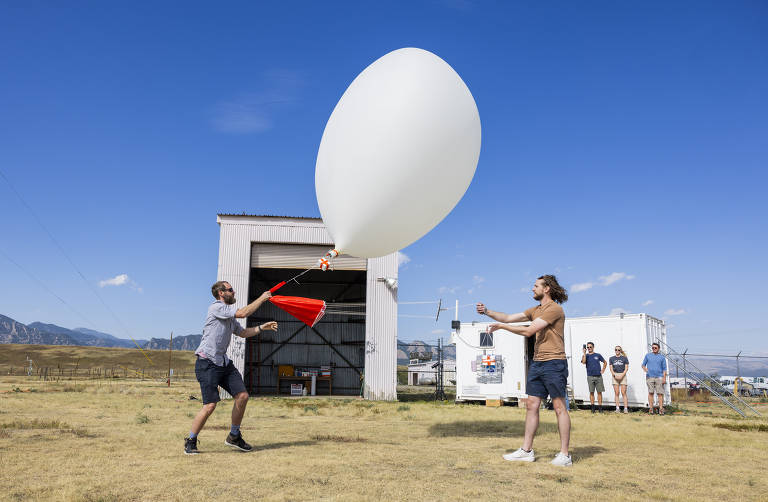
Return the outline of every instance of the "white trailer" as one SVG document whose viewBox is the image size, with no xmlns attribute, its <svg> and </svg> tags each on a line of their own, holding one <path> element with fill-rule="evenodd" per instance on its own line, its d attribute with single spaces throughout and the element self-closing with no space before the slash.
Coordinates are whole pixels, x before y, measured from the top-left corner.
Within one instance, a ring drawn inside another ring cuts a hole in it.
<svg viewBox="0 0 768 502">
<path fill-rule="evenodd" d="M 528 365 L 533 356 L 534 337 L 526 338 L 501 330 L 487 336 L 488 322 L 459 323 L 455 321 L 450 343 L 456 344 L 456 401 L 499 399 L 510 402 L 527 397 L 525 386 Z M 583 344 L 590 342 L 595 343 L 595 351 L 601 353 L 607 361 L 614 353 L 614 347 L 620 344 L 629 358 L 628 385 L 628 402 L 631 407 L 648 407 L 648 402 L 645 375 L 640 365 L 654 340 L 662 341 L 662 347 L 666 346 L 666 329 L 664 322 L 646 314 L 621 314 L 614 316 L 597 316 L 565 319 L 565 350 L 569 368 L 568 385 L 572 405 L 589 404 L 586 368 L 581 362 Z M 606 369 L 603 379 L 605 386 L 602 405 L 613 407 L 615 402 L 610 369 Z M 670 402 L 669 379 L 665 391 L 665 403 Z M 516 323 L 523 326 L 529 323 Z"/>
</svg>

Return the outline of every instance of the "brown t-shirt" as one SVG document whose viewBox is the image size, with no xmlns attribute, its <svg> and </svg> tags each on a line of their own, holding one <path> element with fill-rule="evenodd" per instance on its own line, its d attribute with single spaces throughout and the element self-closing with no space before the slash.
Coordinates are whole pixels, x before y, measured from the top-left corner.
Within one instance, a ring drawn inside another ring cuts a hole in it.
<svg viewBox="0 0 768 502">
<path fill-rule="evenodd" d="M 563 308 L 554 301 L 544 306 L 538 305 L 523 312 L 530 321 L 540 318 L 548 322 L 547 326 L 536 334 L 534 349 L 534 361 L 546 361 L 560 359 L 566 359 L 564 347 L 564 329 L 565 317 Z"/>
</svg>

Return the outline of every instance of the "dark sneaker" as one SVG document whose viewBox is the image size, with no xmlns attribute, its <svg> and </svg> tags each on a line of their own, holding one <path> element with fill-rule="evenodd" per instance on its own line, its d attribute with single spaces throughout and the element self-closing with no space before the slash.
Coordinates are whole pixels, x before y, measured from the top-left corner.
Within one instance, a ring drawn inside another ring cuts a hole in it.
<svg viewBox="0 0 768 502">
<path fill-rule="evenodd" d="M 244 441 L 241 434 L 235 436 L 230 433 L 226 439 L 225 444 L 238 449 L 242 451 L 246 451 L 247 452 L 252 450 L 252 446 Z"/>
<path fill-rule="evenodd" d="M 199 453 L 197 446 L 197 438 L 193 438 L 187 437 L 185 440 L 185 455 L 195 455 Z"/>
</svg>

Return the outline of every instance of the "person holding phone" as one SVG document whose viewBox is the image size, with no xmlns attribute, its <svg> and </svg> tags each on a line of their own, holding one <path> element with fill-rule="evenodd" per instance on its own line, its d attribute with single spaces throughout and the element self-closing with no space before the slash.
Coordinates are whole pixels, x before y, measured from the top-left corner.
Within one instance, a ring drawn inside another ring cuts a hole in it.
<svg viewBox="0 0 768 502">
<path fill-rule="evenodd" d="M 629 361 L 621 346 L 617 345 L 614 350 L 616 355 L 609 357 L 609 365 L 613 378 L 613 384 L 615 395 L 616 413 L 620 413 L 620 393 L 623 397 L 624 413 L 628 413 L 627 380 L 627 374 L 629 366 Z"/>
</svg>

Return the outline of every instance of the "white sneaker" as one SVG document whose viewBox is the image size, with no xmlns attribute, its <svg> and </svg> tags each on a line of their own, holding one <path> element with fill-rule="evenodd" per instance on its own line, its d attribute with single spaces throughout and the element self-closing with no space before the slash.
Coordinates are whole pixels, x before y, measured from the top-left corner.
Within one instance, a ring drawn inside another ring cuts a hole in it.
<svg viewBox="0 0 768 502">
<path fill-rule="evenodd" d="M 552 465 L 561 466 L 572 466 L 572 460 L 570 455 L 565 455 L 561 452 L 559 452 L 551 462 Z"/>
<path fill-rule="evenodd" d="M 521 448 L 515 451 L 515 452 L 503 455 L 503 460 L 514 461 L 518 461 L 531 462 L 535 461 L 535 457 L 533 448 L 530 452 L 527 452 Z"/>
</svg>

